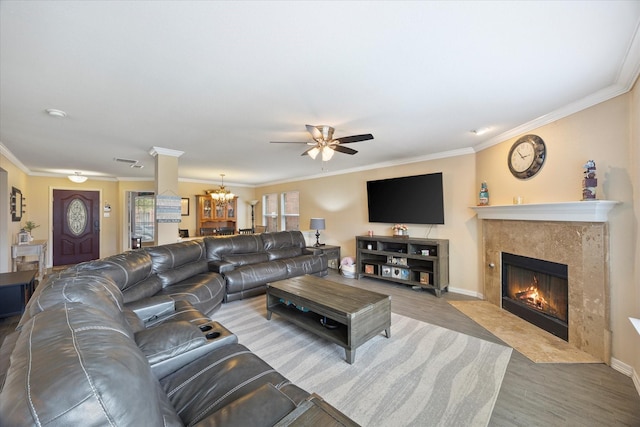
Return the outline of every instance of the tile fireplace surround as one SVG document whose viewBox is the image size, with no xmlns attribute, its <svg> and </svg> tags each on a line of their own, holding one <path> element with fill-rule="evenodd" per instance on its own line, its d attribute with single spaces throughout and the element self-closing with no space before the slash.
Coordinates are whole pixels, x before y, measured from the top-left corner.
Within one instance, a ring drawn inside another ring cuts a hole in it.
<svg viewBox="0 0 640 427">
<path fill-rule="evenodd" d="M 610 306 L 609 293 L 609 238 L 607 220 L 608 211 L 618 202 L 610 201 L 587 201 L 579 202 L 500 206 L 473 207 L 482 221 L 483 246 L 484 298 L 491 303 L 500 307 L 502 298 L 501 281 L 501 253 L 505 252 L 568 265 L 569 307 L 569 343 L 610 365 L 611 355 Z"/>
</svg>

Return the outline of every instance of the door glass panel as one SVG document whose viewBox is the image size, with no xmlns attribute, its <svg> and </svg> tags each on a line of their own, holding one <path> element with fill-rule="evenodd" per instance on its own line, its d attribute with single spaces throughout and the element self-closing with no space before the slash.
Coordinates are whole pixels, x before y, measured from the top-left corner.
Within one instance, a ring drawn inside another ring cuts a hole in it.
<svg viewBox="0 0 640 427">
<path fill-rule="evenodd" d="M 132 201 L 131 206 L 132 210 L 131 215 L 132 237 L 141 238 L 142 242 L 155 242 L 155 193 L 151 192 L 134 192 L 132 195 Z"/>
<path fill-rule="evenodd" d="M 86 229 L 87 225 L 87 209 L 84 203 L 78 198 L 74 198 L 70 203 L 67 209 L 67 225 L 71 233 L 76 236 L 83 234 Z"/>
</svg>

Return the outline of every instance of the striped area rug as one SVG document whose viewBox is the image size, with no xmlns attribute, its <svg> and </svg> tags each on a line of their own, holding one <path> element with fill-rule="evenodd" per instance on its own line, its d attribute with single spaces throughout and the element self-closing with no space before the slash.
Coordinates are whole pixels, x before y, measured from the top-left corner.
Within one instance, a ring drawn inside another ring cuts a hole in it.
<svg viewBox="0 0 640 427">
<path fill-rule="evenodd" d="M 303 330 L 274 314 L 271 321 L 266 320 L 265 296 L 225 304 L 213 317 L 237 335 L 240 341 L 295 384 L 310 392 L 315 392 L 362 426 L 487 426 L 489 421 L 511 353 L 512 349 L 393 313 L 390 339 L 386 339 L 383 332 L 358 348 L 353 365 L 346 363 L 344 349 Z"/>
</svg>

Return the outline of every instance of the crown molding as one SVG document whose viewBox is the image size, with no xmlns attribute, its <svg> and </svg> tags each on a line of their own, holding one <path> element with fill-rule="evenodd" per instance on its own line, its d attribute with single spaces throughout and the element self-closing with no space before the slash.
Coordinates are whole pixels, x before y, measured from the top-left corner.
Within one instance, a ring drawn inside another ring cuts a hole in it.
<svg viewBox="0 0 640 427">
<path fill-rule="evenodd" d="M 626 93 L 630 91 L 640 76 L 640 21 L 629 44 L 625 58 L 620 67 L 615 83 L 594 93 L 537 118 L 491 138 L 479 144 L 474 146 L 474 151 L 478 152 L 507 140 L 518 136 L 601 103 Z"/>
<path fill-rule="evenodd" d="M 7 158 L 11 163 L 23 172 L 28 175 L 30 175 L 30 170 L 18 159 L 10 152 L 6 146 L 4 146 L 0 141 L 0 154 Z"/>
<path fill-rule="evenodd" d="M 166 148 L 158 147 L 154 146 L 150 148 L 149 153 L 151 156 L 155 157 L 158 155 L 165 155 L 175 157 L 179 157 L 183 155 L 184 151 L 175 150 Z"/>
</svg>

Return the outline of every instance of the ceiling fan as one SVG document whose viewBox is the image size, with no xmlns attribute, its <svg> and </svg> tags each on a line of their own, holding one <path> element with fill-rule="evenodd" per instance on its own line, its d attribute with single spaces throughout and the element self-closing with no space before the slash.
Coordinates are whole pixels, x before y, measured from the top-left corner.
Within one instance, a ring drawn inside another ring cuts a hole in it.
<svg viewBox="0 0 640 427">
<path fill-rule="evenodd" d="M 306 129 L 311 135 L 314 141 L 310 142 L 284 141 L 271 141 L 271 143 L 297 143 L 310 145 L 313 146 L 300 155 L 308 155 L 314 160 L 320 152 L 322 155 L 322 160 L 327 161 L 331 159 L 335 151 L 352 155 L 357 153 L 356 150 L 343 146 L 342 144 L 358 142 L 373 139 L 372 134 L 367 134 L 355 135 L 333 139 L 334 128 L 326 125 L 312 126 L 314 125 L 306 125 Z"/>
</svg>

